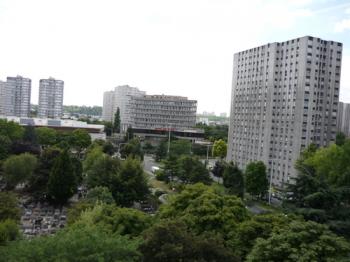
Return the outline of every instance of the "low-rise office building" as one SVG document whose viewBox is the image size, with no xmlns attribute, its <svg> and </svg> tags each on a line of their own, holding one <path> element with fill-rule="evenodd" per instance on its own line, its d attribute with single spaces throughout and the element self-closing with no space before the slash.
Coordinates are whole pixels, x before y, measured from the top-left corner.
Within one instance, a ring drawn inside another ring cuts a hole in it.
<svg viewBox="0 0 350 262">
<path fill-rule="evenodd" d="M 196 121 L 197 101 L 188 99 L 187 97 L 174 96 L 158 95 L 143 95 L 145 96 L 133 97 L 132 96 L 130 108 L 131 124 L 133 128 L 155 129 L 162 128 L 171 128 L 175 130 L 179 130 L 191 128 L 195 127 Z"/>
<path fill-rule="evenodd" d="M 92 140 L 99 139 L 106 139 L 106 136 L 104 132 L 104 125 L 88 124 L 85 122 L 73 120 L 54 119 L 42 118 L 36 118 L 20 117 L 8 116 L 6 117 L 0 116 L 0 118 L 5 119 L 8 121 L 12 121 L 22 126 L 33 126 L 37 128 L 40 127 L 45 127 L 54 129 L 58 131 L 62 131 L 69 132 L 78 129 L 86 130 L 90 135 Z"/>
</svg>

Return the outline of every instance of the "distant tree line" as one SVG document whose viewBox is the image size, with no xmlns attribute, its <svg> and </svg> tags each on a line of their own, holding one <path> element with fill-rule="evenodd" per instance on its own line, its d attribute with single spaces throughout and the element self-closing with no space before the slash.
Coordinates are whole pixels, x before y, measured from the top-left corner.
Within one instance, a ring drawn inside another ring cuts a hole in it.
<svg viewBox="0 0 350 262">
<path fill-rule="evenodd" d="M 63 107 L 64 113 L 75 114 L 83 114 L 89 116 L 101 116 L 102 114 L 102 107 L 100 106 L 82 106 L 68 105 L 70 106 L 64 105 Z"/>
</svg>

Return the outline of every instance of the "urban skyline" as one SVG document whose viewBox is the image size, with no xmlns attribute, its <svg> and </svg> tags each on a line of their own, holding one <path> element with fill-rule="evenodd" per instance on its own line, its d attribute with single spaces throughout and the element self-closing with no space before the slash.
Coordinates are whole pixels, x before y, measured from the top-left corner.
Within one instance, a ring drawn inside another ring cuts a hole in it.
<svg viewBox="0 0 350 262">
<path fill-rule="evenodd" d="M 1 42 L 0 56 L 1 80 L 8 75 L 22 75 L 30 78 L 36 84 L 42 76 L 52 75 L 65 81 L 65 104 L 90 105 L 101 105 L 102 93 L 118 85 L 126 84 L 139 87 L 153 94 L 181 94 L 192 99 L 198 100 L 198 111 L 229 112 L 233 54 L 251 47 L 258 46 L 268 42 L 277 42 L 308 35 L 344 43 L 343 58 L 343 72 L 350 72 L 350 44 L 349 33 L 350 3 L 346 1 L 314 1 L 310 0 L 282 1 L 263 1 L 253 0 L 246 3 L 242 1 L 166 1 L 152 0 L 147 3 L 137 0 L 132 3 L 121 1 L 103 1 L 103 3 L 91 1 L 40 1 L 11 1 L 3 0 L 0 6 L 0 26 L 4 29 L 3 34 L 8 36 Z M 346 102 L 350 102 L 350 74 L 342 74 L 340 100 Z M 35 85 L 32 90 L 33 103 L 37 103 L 39 89 Z M 257 19 L 259 23 L 245 19 L 248 15 Z M 23 42 L 22 38 L 31 38 L 30 42 Z M 25 32 L 23 36 L 14 32 Z"/>
</svg>

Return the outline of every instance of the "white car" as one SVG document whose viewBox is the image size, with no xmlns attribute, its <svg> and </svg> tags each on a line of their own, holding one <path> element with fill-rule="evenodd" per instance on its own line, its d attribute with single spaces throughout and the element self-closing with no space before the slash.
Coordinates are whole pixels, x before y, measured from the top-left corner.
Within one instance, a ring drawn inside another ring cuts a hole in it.
<svg viewBox="0 0 350 262">
<path fill-rule="evenodd" d="M 160 170 L 160 168 L 156 166 L 152 166 L 151 169 L 152 173 L 154 173 L 159 170 Z"/>
</svg>

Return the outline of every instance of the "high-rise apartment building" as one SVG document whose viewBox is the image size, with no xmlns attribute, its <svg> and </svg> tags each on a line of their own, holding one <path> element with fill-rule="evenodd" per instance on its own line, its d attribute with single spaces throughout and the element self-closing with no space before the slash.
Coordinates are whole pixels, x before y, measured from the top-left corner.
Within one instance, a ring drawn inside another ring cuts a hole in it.
<svg viewBox="0 0 350 262">
<path fill-rule="evenodd" d="M 307 36 L 279 43 L 271 43 L 234 54 L 234 61 L 228 151 L 227 158 L 237 163 L 243 169 L 250 161 L 261 160 L 266 164 L 272 177 L 272 183 L 278 187 L 283 187 L 285 183 L 290 183 L 297 174 L 294 165 L 300 154 L 311 142 L 324 147 L 335 140 L 337 119 L 342 51 L 342 44 L 334 41 L 326 41 L 319 38 Z"/>
<path fill-rule="evenodd" d="M 62 117 L 63 111 L 63 101 L 64 81 L 55 79 L 50 77 L 49 79 L 41 79 L 39 82 L 39 98 L 38 117 L 43 118 L 53 118 L 58 119 Z"/>
<path fill-rule="evenodd" d="M 112 122 L 113 120 L 113 116 L 114 112 L 113 108 L 114 102 L 114 91 L 105 91 L 103 95 L 103 103 L 102 114 L 102 118 L 103 120 Z"/>
<path fill-rule="evenodd" d="M 0 80 L 0 115 L 5 115 L 5 110 L 6 108 L 5 103 L 6 105 L 6 100 L 8 97 L 6 94 L 7 89 L 6 88 L 6 82 Z"/>
<path fill-rule="evenodd" d="M 103 120 L 113 122 L 114 115 L 118 108 L 120 109 L 121 131 L 126 131 L 129 126 L 131 126 L 130 109 L 130 105 L 131 97 L 135 97 L 145 95 L 147 92 L 141 91 L 135 87 L 131 87 L 127 85 L 117 86 L 114 91 L 104 93 L 103 112 L 105 112 Z"/>
<path fill-rule="evenodd" d="M 9 116 L 14 116 L 25 117 L 29 116 L 30 112 L 31 87 L 31 79 L 22 77 L 21 75 L 16 77 L 7 77 L 6 84 L 2 83 L 2 90 L 1 94 L 2 110 L 4 115 Z"/>
<path fill-rule="evenodd" d="M 338 111 L 337 125 L 337 129 L 338 131 L 343 133 L 348 137 L 350 137 L 350 104 L 348 103 L 339 102 Z"/>
<path fill-rule="evenodd" d="M 143 95 L 145 96 L 132 97 L 130 112 L 132 127 L 135 128 L 147 129 L 168 128 L 182 130 L 188 128 L 194 128 L 196 121 L 197 101 L 193 100 L 188 100 L 187 97 L 159 95 Z"/>
</svg>

